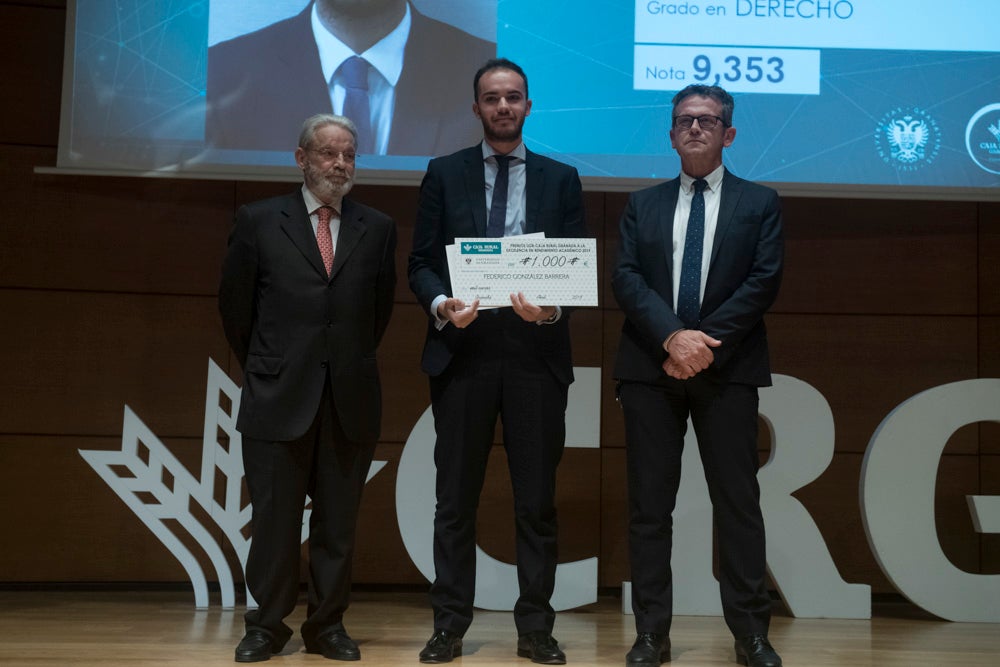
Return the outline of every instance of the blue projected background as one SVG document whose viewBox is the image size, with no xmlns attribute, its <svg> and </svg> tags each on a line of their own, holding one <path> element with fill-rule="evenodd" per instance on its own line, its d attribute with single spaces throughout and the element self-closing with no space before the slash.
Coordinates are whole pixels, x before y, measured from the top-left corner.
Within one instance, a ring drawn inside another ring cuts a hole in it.
<svg viewBox="0 0 1000 667">
<path fill-rule="evenodd" d="M 951 188 L 1000 196 L 1000 11 L 1000 2 L 982 0 L 945 5 L 927 0 L 724 0 L 717 2 L 609 2 L 601 0 L 421 0 L 415 9 L 483 36 L 495 20 L 497 53 L 517 61 L 528 72 L 533 109 L 524 129 L 527 146 L 577 166 L 585 180 L 601 184 L 673 177 L 680 167 L 668 139 L 671 97 L 689 83 L 718 83 L 735 94 L 737 139 L 726 153 L 726 165 L 745 178 L 779 184 L 818 184 L 847 190 L 852 186 Z M 250 2 L 91 0 L 71 4 L 68 28 L 74 59 L 66 74 L 59 166 L 64 168 L 182 172 L 189 176 L 281 172 L 294 166 L 291 151 L 221 150 L 205 144 L 206 84 L 209 35 L 259 28 L 232 25 Z M 359 166 L 370 182 L 387 173 L 392 181 L 419 182 L 429 155 L 365 155 Z M 262 22 L 301 12 L 307 0 L 268 3 Z"/>
</svg>

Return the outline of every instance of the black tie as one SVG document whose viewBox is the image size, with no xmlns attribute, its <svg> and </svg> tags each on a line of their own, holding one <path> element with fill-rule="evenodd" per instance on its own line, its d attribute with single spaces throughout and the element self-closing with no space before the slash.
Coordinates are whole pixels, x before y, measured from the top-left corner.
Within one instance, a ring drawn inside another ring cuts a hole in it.
<svg viewBox="0 0 1000 667">
<path fill-rule="evenodd" d="M 341 64 L 340 69 L 345 90 L 345 98 L 343 108 L 343 114 L 354 122 L 358 132 L 358 152 L 365 154 L 371 154 L 374 150 L 374 142 L 371 124 L 368 82 L 369 62 L 357 56 L 351 56 Z"/>
<path fill-rule="evenodd" d="M 696 329 L 700 321 L 700 292 L 705 222 L 705 209 L 704 190 L 707 185 L 707 180 L 699 179 L 693 183 L 694 189 L 686 233 L 678 295 L 677 314 L 684 324 L 685 328 Z"/>
<path fill-rule="evenodd" d="M 509 181 L 509 165 L 512 155 L 495 155 L 498 167 L 494 185 L 487 227 L 487 237 L 503 237 L 505 233 L 508 185 Z"/>
</svg>

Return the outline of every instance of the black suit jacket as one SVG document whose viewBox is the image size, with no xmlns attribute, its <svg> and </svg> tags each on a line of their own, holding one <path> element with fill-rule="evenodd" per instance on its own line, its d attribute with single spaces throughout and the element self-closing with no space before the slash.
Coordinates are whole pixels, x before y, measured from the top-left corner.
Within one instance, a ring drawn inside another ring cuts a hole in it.
<svg viewBox="0 0 1000 667">
<path fill-rule="evenodd" d="M 306 118 L 318 113 L 333 113 L 310 22 L 311 4 L 299 15 L 211 47 L 208 54 L 206 142 L 218 148 L 286 151 L 297 144 L 299 127 Z M 472 81 L 477 68 L 496 53 L 495 43 L 482 40 L 449 25 L 421 15 L 411 6 L 412 25 L 404 54 L 404 64 L 397 87 L 388 153 L 395 155 L 438 155 L 474 141 L 482 128 L 470 110 L 474 100 Z"/>
<path fill-rule="evenodd" d="M 444 248 L 458 237 L 485 237 L 487 220 L 484 166 L 481 143 L 447 156 L 431 160 L 422 183 L 412 251 L 408 269 L 410 286 L 418 300 L 430 317 L 421 368 L 432 377 L 444 372 L 454 355 L 460 354 L 465 337 L 476 334 L 476 323 L 462 330 L 449 324 L 438 331 L 430 311 L 433 300 L 440 295 L 452 296 L 449 273 Z M 526 233 L 541 232 L 552 238 L 577 238 L 586 236 L 581 187 L 577 169 L 527 150 L 526 157 Z M 562 319 L 551 325 L 525 324 L 517 329 L 523 348 L 533 350 L 561 382 L 572 383 L 573 375 L 568 325 L 569 311 L 564 309 Z"/>
<path fill-rule="evenodd" d="M 219 304 L 226 336 L 245 373 L 237 428 L 246 436 L 262 440 L 291 441 L 303 435 L 315 417 L 327 377 L 331 383 L 333 401 L 347 437 L 356 442 L 375 442 L 380 434 L 381 393 L 375 352 L 388 324 L 394 301 L 396 228 L 393 220 L 379 211 L 348 199 L 343 200 L 340 229 L 331 278 L 327 277 L 301 191 L 290 194 L 252 203 L 239 208 L 223 266 Z"/>
<path fill-rule="evenodd" d="M 712 349 L 716 359 L 706 372 L 727 381 L 767 387 L 771 382 L 767 340 L 763 316 L 777 296 L 783 268 L 783 242 L 780 200 L 775 190 L 735 177 L 727 170 L 723 176 L 719 215 L 701 310 L 700 330 L 722 341 L 722 347 Z M 672 247 L 673 219 L 681 182 L 679 178 L 631 194 L 622 217 L 619 255 L 612 282 L 615 296 L 626 316 L 614 372 L 616 379 L 655 382 L 668 378 L 661 366 L 667 355 L 661 345 L 671 332 L 685 327 L 674 311 L 672 281 Z"/>
</svg>

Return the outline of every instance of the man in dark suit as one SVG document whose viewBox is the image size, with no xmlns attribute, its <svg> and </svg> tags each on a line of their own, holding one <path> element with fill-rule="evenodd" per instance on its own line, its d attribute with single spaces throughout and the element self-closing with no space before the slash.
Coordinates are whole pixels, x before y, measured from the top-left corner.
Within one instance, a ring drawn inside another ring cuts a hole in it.
<svg viewBox="0 0 1000 667">
<path fill-rule="evenodd" d="M 434 524 L 434 554 L 436 577 L 431 592 L 435 631 L 420 655 L 421 663 L 442 663 L 462 653 L 462 637 L 472 622 L 476 572 L 476 512 L 498 415 L 501 420 L 514 497 L 520 595 L 513 613 L 518 634 L 517 653 L 542 664 L 563 664 L 566 658 L 551 635 L 555 617 L 551 603 L 557 560 L 555 473 L 564 447 L 567 392 L 573 377 L 567 312 L 552 306 L 537 307 L 519 294 L 511 294 L 512 307 L 479 312 L 478 301 L 466 303 L 452 295 L 444 247 L 459 237 L 509 236 L 542 231 L 548 237 L 583 237 L 585 232 L 581 185 L 575 169 L 527 150 L 522 141 L 522 126 L 531 109 L 526 76 L 520 67 L 506 59 L 489 60 L 475 75 L 473 112 L 481 121 L 485 139 L 482 143 L 430 162 L 422 184 L 409 269 L 409 285 L 430 317 L 421 365 L 429 377 L 437 438 L 435 448 L 437 503 Z"/>
<path fill-rule="evenodd" d="M 341 116 L 317 115 L 305 121 L 294 156 L 305 177 L 302 188 L 290 194 L 248 204 L 239 208 L 223 267 L 219 302 L 225 333 L 244 374 L 237 428 L 241 432 L 246 482 L 252 505 L 252 541 L 246 567 L 247 586 L 260 607 L 246 612 L 246 634 L 236 650 L 236 662 L 259 662 L 280 651 L 293 632 L 282 620 L 293 611 L 298 597 L 302 519 L 307 493 L 312 502 L 309 547 L 310 566 L 308 616 L 301 629 L 306 651 L 333 659 L 358 660 L 361 654 L 341 622 L 349 600 L 351 565 L 358 508 L 380 429 L 382 399 L 375 352 L 388 324 L 394 301 L 396 227 L 388 215 L 344 197 L 353 184 L 356 140 L 353 122 Z"/>
<path fill-rule="evenodd" d="M 626 658 L 627 667 L 657 665 L 670 658 L 672 513 L 680 479 L 681 456 L 688 417 L 693 423 L 714 509 L 720 557 L 721 593 L 725 619 L 736 640 L 737 661 L 756 667 L 776 667 L 782 663 L 767 640 L 771 601 L 768 595 L 764 527 L 759 501 L 757 439 L 758 387 L 771 385 L 764 315 L 777 296 L 783 265 L 782 220 L 777 192 L 738 178 L 723 168 L 722 151 L 734 141 L 733 97 L 719 87 L 691 85 L 673 98 L 671 144 L 680 156 L 682 172 L 678 178 L 632 194 L 621 219 L 620 251 L 611 286 L 626 316 L 614 371 L 625 419 L 629 492 L 632 601 L 638 638 Z"/>
<path fill-rule="evenodd" d="M 217 148 L 257 150 L 284 150 L 290 140 L 287 129 L 313 113 L 345 113 L 345 73 L 342 69 L 353 55 L 371 60 L 367 78 L 373 147 L 363 149 L 364 154 L 437 155 L 475 140 L 479 129 L 467 106 L 467 82 L 473 71 L 468 65 L 494 56 L 496 43 L 480 39 L 454 27 L 421 15 L 405 0 L 317 0 L 298 15 L 249 34 L 211 46 L 208 56 L 206 143 Z M 352 118 L 364 130 L 362 117 Z"/>
</svg>

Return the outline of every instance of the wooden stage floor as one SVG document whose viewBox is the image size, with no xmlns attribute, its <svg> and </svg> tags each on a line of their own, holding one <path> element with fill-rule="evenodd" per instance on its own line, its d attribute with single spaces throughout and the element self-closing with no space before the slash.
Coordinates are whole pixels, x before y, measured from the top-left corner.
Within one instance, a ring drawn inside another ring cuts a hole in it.
<svg viewBox="0 0 1000 667">
<path fill-rule="evenodd" d="M 242 610 L 194 610 L 192 595 L 180 592 L 0 591 L 0 664 L 4 667 L 125 667 L 159 665 L 203 667 L 233 665 L 233 651 L 242 634 Z M 907 604 L 876 605 L 872 620 L 798 619 L 779 614 L 773 618 L 770 638 L 788 667 L 898 667 L 945 666 L 992 667 L 1000 666 L 1000 625 L 951 623 L 934 619 Z M 363 665 L 418 665 L 417 654 L 431 633 L 431 616 L 424 594 L 414 593 L 358 592 L 345 620 L 347 628 L 360 645 Z M 603 596 L 597 604 L 558 615 L 554 634 L 566 652 L 569 666 L 622 665 L 633 636 L 632 617 L 621 615 L 619 598 Z M 672 666 L 735 665 L 732 643 L 721 617 L 676 617 L 672 629 Z M 509 612 L 479 612 L 465 639 L 465 655 L 453 663 L 458 667 L 530 666 L 532 662 L 514 655 L 515 633 Z M 278 667 L 336 664 L 317 655 L 305 654 L 297 630 L 305 611 L 302 603 L 288 622 L 297 632 L 283 652 L 266 663 Z"/>
</svg>

